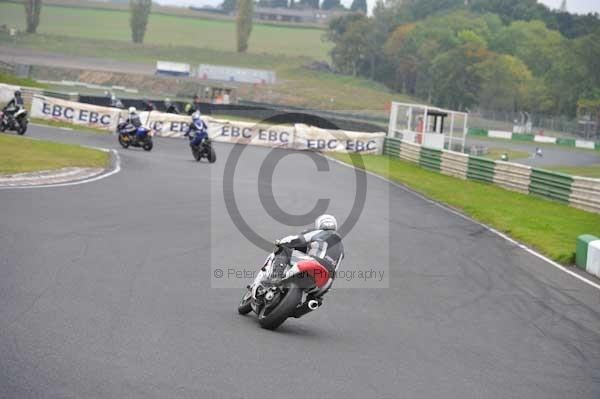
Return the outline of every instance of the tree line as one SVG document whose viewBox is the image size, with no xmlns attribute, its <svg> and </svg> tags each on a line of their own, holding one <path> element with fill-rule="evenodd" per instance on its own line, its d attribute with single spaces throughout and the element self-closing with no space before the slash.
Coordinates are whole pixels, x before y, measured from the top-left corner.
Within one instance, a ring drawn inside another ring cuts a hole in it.
<svg viewBox="0 0 600 399">
<path fill-rule="evenodd" d="M 522 111 L 573 116 L 597 103 L 600 112 L 600 19 L 598 14 L 577 15 L 551 10 L 533 0 L 398 0 L 377 3 L 370 18 L 363 14 L 351 14 L 331 20 L 324 38 L 334 43 L 331 55 L 334 68 L 341 73 L 364 77 L 381 82 L 395 91 L 416 97 L 436 105 L 465 111 L 480 106 L 489 109 L 507 111 Z"/>
<path fill-rule="evenodd" d="M 260 7 L 283 8 L 299 9 L 306 8 L 328 10 L 338 9 L 343 10 L 348 10 L 339 0 L 259 0 L 255 4 Z M 367 13 L 367 4 L 366 0 L 353 0 L 350 7 L 351 12 L 352 11 Z M 224 0 L 220 7 L 227 12 L 233 12 L 236 8 L 237 0 Z"/>
</svg>

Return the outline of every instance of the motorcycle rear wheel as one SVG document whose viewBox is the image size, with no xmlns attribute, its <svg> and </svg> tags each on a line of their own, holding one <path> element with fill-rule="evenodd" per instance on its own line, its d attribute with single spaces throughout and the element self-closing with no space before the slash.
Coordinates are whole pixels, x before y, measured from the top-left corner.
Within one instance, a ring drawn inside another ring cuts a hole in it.
<svg viewBox="0 0 600 399">
<path fill-rule="evenodd" d="M 252 310 L 251 303 L 252 297 L 252 293 L 248 290 L 247 289 L 238 306 L 238 310 L 239 314 L 244 315 L 250 313 Z"/>
<path fill-rule="evenodd" d="M 265 306 L 259 312 L 258 317 L 259 323 L 262 328 L 270 330 L 275 330 L 289 317 L 293 316 L 297 307 L 301 300 L 303 291 L 295 283 L 291 283 L 286 293 L 280 300 L 280 301 L 273 309 L 266 313 L 267 310 Z"/>
<path fill-rule="evenodd" d="M 143 149 L 146 151 L 151 151 L 153 147 L 153 143 L 150 139 L 143 144 Z"/>
</svg>

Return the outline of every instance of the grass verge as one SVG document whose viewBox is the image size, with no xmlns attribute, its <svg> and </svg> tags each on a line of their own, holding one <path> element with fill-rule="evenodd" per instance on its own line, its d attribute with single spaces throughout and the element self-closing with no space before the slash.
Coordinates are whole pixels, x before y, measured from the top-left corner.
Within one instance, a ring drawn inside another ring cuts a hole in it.
<svg viewBox="0 0 600 399">
<path fill-rule="evenodd" d="M 32 87 L 41 88 L 47 88 L 47 86 L 43 84 L 39 83 L 34 80 L 26 78 L 21 78 L 9 73 L 0 70 L 0 83 L 8 84 L 18 86 Z"/>
<path fill-rule="evenodd" d="M 469 216 L 502 232 L 527 245 L 532 247 L 552 259 L 563 264 L 574 264 L 575 238 L 582 234 L 592 234 L 600 237 L 600 215 L 573 208 L 563 204 L 533 196 L 512 192 L 493 185 L 455 178 L 426 170 L 414 164 L 386 156 L 372 156 L 362 155 L 367 170 L 389 179 L 403 184 L 435 200 L 457 209 Z M 336 154 L 332 157 L 350 164 L 352 159 L 361 155 Z"/>
<path fill-rule="evenodd" d="M 98 129 L 81 125 L 77 125 L 64 122 L 60 121 L 50 120 L 35 118 L 31 118 L 30 121 L 32 123 L 46 126 L 73 130 L 78 131 L 89 132 L 104 135 L 109 135 L 111 134 L 108 130 Z"/>
<path fill-rule="evenodd" d="M 154 64 L 159 59 L 188 63 L 194 66 L 202 63 L 227 65 L 239 67 L 273 69 L 277 74 L 277 83 L 273 85 L 240 85 L 238 94 L 241 98 L 264 102 L 281 103 L 327 110 L 356 110 L 367 113 L 374 112 L 381 116 L 387 115 L 386 107 L 392 100 L 399 101 L 414 102 L 414 99 L 391 92 L 382 85 L 369 80 L 334 73 L 309 70 L 302 66 L 315 60 L 305 55 L 299 56 L 249 53 L 241 54 L 234 51 L 194 47 L 185 42 L 178 45 L 162 45 L 149 42 L 142 45 L 136 45 L 125 41 L 83 38 L 46 34 L 22 35 L 18 37 L 16 43 L 8 35 L 0 33 L 0 45 L 74 56 L 95 57 L 135 63 Z M 97 75 L 90 81 L 91 74 L 83 73 L 76 76 L 69 75 L 69 79 L 85 81 L 92 83 L 112 85 L 136 86 L 136 79 L 119 77 L 118 81 L 110 80 L 110 72 Z M 37 76 L 41 79 L 54 80 L 46 76 Z"/>
<path fill-rule="evenodd" d="M 89 167 L 102 168 L 107 167 L 110 161 L 110 154 L 97 150 L 76 145 L 63 144 L 39 140 L 33 140 L 26 138 L 15 136 L 11 136 L 2 134 L 0 137 L 0 174 L 9 174 L 38 171 L 43 170 L 52 170 L 67 167 Z"/>
<path fill-rule="evenodd" d="M 90 39 L 100 39 L 127 42 L 131 42 L 131 34 L 129 22 L 130 16 L 129 10 L 105 10 L 76 7 L 44 5 L 41 22 L 38 29 L 39 33 Z M 180 16 L 151 13 L 144 41 L 149 44 L 172 46 L 186 44 L 196 47 L 235 52 L 236 48 L 236 24 L 234 20 L 224 20 L 200 18 L 185 18 Z M 248 52 L 256 54 L 268 53 L 290 56 L 305 56 L 321 60 L 326 59 L 332 44 L 321 40 L 324 30 L 320 28 L 266 25 L 254 22 Z M 16 27 L 21 31 L 25 30 L 25 12 L 22 4 L 1 2 L 0 7 L 0 25 Z"/>
<path fill-rule="evenodd" d="M 518 151 L 512 150 L 505 148 L 488 148 L 488 154 L 484 157 L 490 159 L 497 160 L 501 160 L 503 153 L 507 155 L 510 161 L 521 159 L 525 159 L 529 157 L 529 153 L 522 151 Z"/>
<path fill-rule="evenodd" d="M 594 178 L 600 178 L 600 164 L 594 164 L 596 165 L 583 166 L 579 167 L 567 166 L 563 166 L 549 167 L 548 169 L 564 173 L 575 176 L 589 177 Z"/>
</svg>

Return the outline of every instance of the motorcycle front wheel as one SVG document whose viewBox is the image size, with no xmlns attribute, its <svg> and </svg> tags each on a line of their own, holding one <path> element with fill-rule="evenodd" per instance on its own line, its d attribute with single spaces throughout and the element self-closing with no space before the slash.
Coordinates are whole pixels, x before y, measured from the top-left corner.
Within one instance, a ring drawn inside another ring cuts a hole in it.
<svg viewBox="0 0 600 399">
<path fill-rule="evenodd" d="M 194 159 L 198 162 L 200 161 L 202 157 L 202 153 L 201 152 L 198 148 L 194 147 L 192 147 L 192 152 Z"/>
<path fill-rule="evenodd" d="M 213 148 L 211 147 L 210 147 L 208 155 L 208 159 L 209 163 L 213 163 L 216 162 L 216 154 Z"/>
<path fill-rule="evenodd" d="M 120 134 L 118 137 L 119 144 L 125 149 L 127 149 L 129 146 L 129 142 L 125 140 L 123 136 Z"/>
<path fill-rule="evenodd" d="M 28 127 L 26 122 L 22 122 L 24 123 L 20 124 L 19 129 L 17 131 L 18 135 L 24 135 L 26 132 Z"/>
<path fill-rule="evenodd" d="M 252 311 L 251 302 L 252 298 L 252 294 L 250 290 L 246 290 L 238 306 L 238 310 L 239 314 L 243 315 L 247 314 Z"/>
<path fill-rule="evenodd" d="M 258 316 L 259 323 L 262 328 L 270 330 L 275 330 L 289 317 L 293 316 L 297 307 L 301 300 L 303 291 L 295 284 L 290 284 L 285 294 L 280 300 L 278 304 L 271 308 L 266 307 L 266 306 L 261 309 Z"/>
</svg>

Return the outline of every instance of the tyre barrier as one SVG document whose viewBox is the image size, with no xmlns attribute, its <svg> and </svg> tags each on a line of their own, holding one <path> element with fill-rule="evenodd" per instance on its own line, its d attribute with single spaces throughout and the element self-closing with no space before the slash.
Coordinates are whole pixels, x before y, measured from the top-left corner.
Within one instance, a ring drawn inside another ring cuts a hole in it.
<svg viewBox="0 0 600 399">
<path fill-rule="evenodd" d="M 576 245 L 576 265 L 578 268 L 598 277 L 600 277 L 600 239 L 591 235 L 582 235 L 577 238 Z"/>
<path fill-rule="evenodd" d="M 571 192 L 571 186 L 574 178 L 568 175 L 556 172 L 552 172 L 536 168 L 532 168 L 532 172 L 530 178 L 531 182 L 529 188 L 530 193 L 543 197 L 559 201 L 568 204 Z"/>
<path fill-rule="evenodd" d="M 502 161 L 496 161 L 484 158 L 451 151 L 434 149 L 403 141 L 399 139 L 386 137 L 383 146 L 383 154 L 417 164 L 426 169 L 462 179 L 466 179 L 493 184 L 506 189 L 524 194 L 533 195 L 546 199 L 561 202 L 570 206 L 591 212 L 600 213 L 600 179 L 577 177 L 514 163 Z"/>
<path fill-rule="evenodd" d="M 501 161 L 496 161 L 495 171 L 493 179 L 494 184 L 495 184 L 509 190 L 516 191 L 525 194 L 529 193 L 531 170 L 532 168 L 528 166 Z"/>
</svg>

